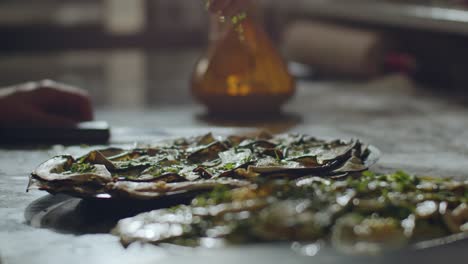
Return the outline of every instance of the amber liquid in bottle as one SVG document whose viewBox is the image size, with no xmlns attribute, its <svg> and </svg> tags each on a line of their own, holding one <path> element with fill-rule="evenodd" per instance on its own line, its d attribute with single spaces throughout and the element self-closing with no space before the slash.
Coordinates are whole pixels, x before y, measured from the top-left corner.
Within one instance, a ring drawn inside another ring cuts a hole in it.
<svg viewBox="0 0 468 264">
<path fill-rule="evenodd" d="M 212 22 L 212 28 L 210 46 L 206 55 L 200 59 L 196 66 L 192 81 L 192 91 L 195 97 L 206 106 L 211 114 L 234 115 L 240 116 L 251 115 L 259 115 L 279 113 L 281 105 L 295 93 L 295 81 L 289 73 L 286 65 L 266 34 L 255 22 L 251 17 L 247 17 L 238 27 L 217 21 Z"/>
</svg>

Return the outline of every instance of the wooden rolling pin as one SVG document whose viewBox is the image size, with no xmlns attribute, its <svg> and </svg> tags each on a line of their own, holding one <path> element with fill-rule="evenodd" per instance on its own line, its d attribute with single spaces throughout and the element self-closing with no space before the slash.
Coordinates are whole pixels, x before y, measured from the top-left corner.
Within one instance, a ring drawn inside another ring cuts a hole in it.
<svg viewBox="0 0 468 264">
<path fill-rule="evenodd" d="M 292 23 L 286 28 L 283 41 L 285 52 L 289 59 L 315 67 L 321 73 L 354 77 L 361 78 L 367 78 L 374 77 L 382 73 L 385 57 L 389 46 L 382 34 L 369 30 L 360 29 L 328 23 L 312 21 L 298 21 Z"/>
</svg>

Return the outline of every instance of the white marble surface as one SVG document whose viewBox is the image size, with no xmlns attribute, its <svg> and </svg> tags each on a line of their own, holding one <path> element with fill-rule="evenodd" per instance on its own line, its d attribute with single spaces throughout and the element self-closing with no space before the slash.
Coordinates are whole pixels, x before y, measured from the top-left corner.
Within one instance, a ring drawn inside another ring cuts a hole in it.
<svg viewBox="0 0 468 264">
<path fill-rule="evenodd" d="M 399 76 L 392 77 L 371 83 L 301 83 L 296 98 L 289 103 L 286 110 L 303 118 L 301 122 L 261 122 L 254 125 L 280 132 L 293 131 L 311 134 L 321 137 L 359 138 L 378 147 L 383 153 L 380 163 L 373 170 L 388 171 L 402 169 L 414 173 L 466 178 L 468 167 L 468 108 L 455 105 L 445 99 L 432 97 L 423 94 L 405 79 Z M 132 245 L 128 250 L 121 247 L 116 237 L 108 234 L 92 234 L 76 235 L 58 232 L 48 229 L 40 229 L 26 224 L 24 215 L 26 207 L 46 194 L 38 191 L 25 193 L 29 172 L 40 163 L 55 154 L 69 153 L 75 155 L 89 151 L 89 148 L 55 146 L 51 148 L 35 149 L 0 149 L 0 256 L 2 264 L 29 263 L 71 264 L 76 263 L 220 263 L 237 263 L 242 261 L 246 263 L 388 263 L 392 262 L 437 263 L 448 257 L 463 264 L 468 254 L 462 245 L 431 251 L 427 254 L 416 254 L 408 256 L 388 256 L 384 258 L 358 259 L 336 256 L 328 251 L 313 257 L 301 256 L 290 249 L 289 245 L 265 245 L 223 249 L 195 250 L 176 248 L 167 249 L 146 245 Z M 194 117 L 202 108 L 187 105 L 178 107 L 165 107 L 160 109 L 136 110 L 100 109 L 97 114 L 99 119 L 108 120 L 114 128 L 113 133 L 115 144 L 132 144 L 137 141 L 152 140 L 168 136 L 200 134 L 207 131 L 226 133 L 247 128 L 252 125 L 237 126 L 233 122 L 217 125 L 201 121 Z"/>
</svg>

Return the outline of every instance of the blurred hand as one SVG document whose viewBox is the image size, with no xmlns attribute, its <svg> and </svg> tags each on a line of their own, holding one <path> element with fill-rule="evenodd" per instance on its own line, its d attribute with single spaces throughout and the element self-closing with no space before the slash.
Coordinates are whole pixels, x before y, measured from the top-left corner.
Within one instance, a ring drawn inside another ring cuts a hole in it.
<svg viewBox="0 0 468 264">
<path fill-rule="evenodd" d="M 89 95 L 83 90 L 67 85 L 54 82 L 49 80 L 28 83 L 1 89 L 0 90 L 0 127 L 66 127 L 73 126 L 77 123 L 83 121 L 89 121 L 93 119 L 93 111 Z"/>
<path fill-rule="evenodd" d="M 236 15 L 244 10 L 248 4 L 250 0 L 209 0 L 209 10 L 214 13 L 220 13 L 223 15 L 228 16 L 232 16 Z"/>
</svg>

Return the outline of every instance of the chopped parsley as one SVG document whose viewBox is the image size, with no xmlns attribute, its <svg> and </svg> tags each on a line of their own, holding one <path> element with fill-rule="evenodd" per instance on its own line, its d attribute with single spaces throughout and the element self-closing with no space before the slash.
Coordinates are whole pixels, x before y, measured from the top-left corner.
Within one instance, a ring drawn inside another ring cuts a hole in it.
<svg viewBox="0 0 468 264">
<path fill-rule="evenodd" d="M 224 164 L 223 168 L 227 170 L 232 170 L 236 168 L 236 164 L 234 163 L 228 163 Z"/>
<path fill-rule="evenodd" d="M 243 11 L 230 17 L 229 19 L 231 23 L 234 27 L 234 29 L 239 35 L 239 40 L 244 41 L 245 39 L 244 32 L 244 28 L 242 24 L 242 22 L 246 20 L 247 16 L 248 16 L 246 11 Z M 218 17 L 219 22 L 224 23 L 226 22 L 226 18 L 221 12 Z M 209 9 L 212 3 L 212 0 L 205 0 L 205 9 Z"/>
<path fill-rule="evenodd" d="M 217 187 L 212 191 L 208 193 L 202 194 L 198 196 L 192 201 L 192 205 L 199 206 L 215 205 L 226 202 L 231 202 L 232 200 L 232 196 L 229 188 L 221 185 Z"/>
<path fill-rule="evenodd" d="M 93 172 L 97 169 L 96 168 L 94 165 L 87 163 L 76 163 L 72 164 L 69 170 L 72 173 L 86 173 Z"/>
</svg>

